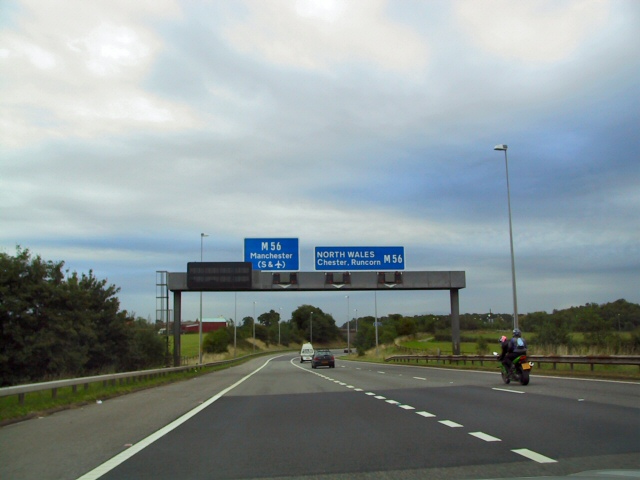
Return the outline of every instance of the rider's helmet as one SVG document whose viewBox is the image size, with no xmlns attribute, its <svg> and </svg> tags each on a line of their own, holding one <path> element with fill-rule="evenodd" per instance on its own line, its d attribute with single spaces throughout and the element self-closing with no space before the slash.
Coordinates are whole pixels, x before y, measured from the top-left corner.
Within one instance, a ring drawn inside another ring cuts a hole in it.
<svg viewBox="0 0 640 480">
<path fill-rule="evenodd" d="M 516 337 L 521 337 L 521 331 L 517 328 L 516 327 L 513 331 L 513 336 Z"/>
<path fill-rule="evenodd" d="M 507 337 L 503 335 L 499 340 L 500 343 L 503 343 L 507 341 Z"/>
</svg>

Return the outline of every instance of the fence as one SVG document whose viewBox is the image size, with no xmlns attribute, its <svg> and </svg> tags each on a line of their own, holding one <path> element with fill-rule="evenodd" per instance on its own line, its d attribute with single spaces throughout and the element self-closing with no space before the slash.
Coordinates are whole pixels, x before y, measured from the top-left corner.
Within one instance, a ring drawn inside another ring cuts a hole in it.
<svg viewBox="0 0 640 480">
<path fill-rule="evenodd" d="M 185 365 L 178 367 L 163 368 L 131 372 L 118 373 L 61 380 L 0 388 L 0 397 L 17 395 L 20 404 L 24 403 L 25 394 L 47 390 L 51 390 L 52 394 L 52 398 L 56 398 L 58 389 L 65 387 L 72 387 L 73 393 L 77 392 L 78 386 L 82 386 L 86 391 L 91 383 L 102 382 L 103 386 L 114 385 L 118 382 L 121 384 L 154 378 L 177 372 L 191 370 L 202 367 L 217 366 L 234 363 L 254 356 L 258 356 L 273 352 L 260 352 L 262 353 L 251 354 L 233 359 L 208 363 L 201 365 Z"/>
<path fill-rule="evenodd" d="M 544 363 L 553 365 L 553 369 L 556 369 L 557 364 L 569 364 L 572 371 L 575 364 L 589 364 L 592 372 L 594 369 L 594 365 L 623 365 L 640 366 L 640 356 L 634 355 L 592 356 L 579 356 L 573 355 L 557 356 L 527 355 L 527 359 L 533 362 L 542 364 Z M 453 364 L 462 362 L 465 366 L 469 361 L 472 365 L 478 362 L 482 365 L 486 362 L 490 362 L 495 363 L 497 358 L 493 355 L 396 355 L 385 358 L 385 362 L 402 362 L 409 363 L 413 361 L 417 363 L 421 361 L 428 363 L 431 361 Z"/>
</svg>

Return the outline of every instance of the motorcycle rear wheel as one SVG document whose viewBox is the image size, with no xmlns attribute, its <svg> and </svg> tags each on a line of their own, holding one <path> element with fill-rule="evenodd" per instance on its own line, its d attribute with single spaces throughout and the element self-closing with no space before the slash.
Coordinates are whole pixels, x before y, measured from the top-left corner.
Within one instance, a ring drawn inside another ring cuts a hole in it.
<svg viewBox="0 0 640 480">
<path fill-rule="evenodd" d="M 523 370 L 521 374 L 521 378 L 520 380 L 522 385 L 527 385 L 529 384 L 530 376 L 529 371 L 525 370 Z"/>
</svg>

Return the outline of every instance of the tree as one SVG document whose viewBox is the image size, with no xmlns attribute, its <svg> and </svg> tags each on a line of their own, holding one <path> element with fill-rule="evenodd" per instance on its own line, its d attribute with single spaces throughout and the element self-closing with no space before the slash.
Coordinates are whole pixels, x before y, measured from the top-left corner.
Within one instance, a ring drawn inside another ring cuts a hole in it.
<svg viewBox="0 0 640 480">
<path fill-rule="evenodd" d="M 145 320 L 139 321 L 125 311 L 119 311 L 119 302 L 116 296 L 120 289 L 94 277 L 93 272 L 82 274 L 63 272 L 64 262 L 45 261 L 39 256 L 32 257 L 29 250 L 17 247 L 15 258 L 0 252 L 0 382 L 2 386 L 66 376 L 73 376 L 150 366 L 161 363 L 164 355 L 157 355 L 163 344 L 150 324 L 147 332 Z"/>
<path fill-rule="evenodd" d="M 277 325 L 280 319 L 280 314 L 272 309 L 268 312 L 261 314 L 258 318 L 258 322 L 268 328 L 274 325 L 278 326 Z"/>
<path fill-rule="evenodd" d="M 292 314 L 292 322 L 302 335 L 305 340 L 313 339 L 313 342 L 324 343 L 334 340 L 339 337 L 339 330 L 335 323 L 335 319 L 329 314 L 324 313 L 320 308 L 309 305 L 301 305 Z"/>
</svg>

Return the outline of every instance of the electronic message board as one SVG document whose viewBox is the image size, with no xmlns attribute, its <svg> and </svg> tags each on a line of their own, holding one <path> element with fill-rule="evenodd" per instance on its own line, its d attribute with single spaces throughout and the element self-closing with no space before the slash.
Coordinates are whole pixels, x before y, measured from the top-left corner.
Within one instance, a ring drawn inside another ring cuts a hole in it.
<svg viewBox="0 0 640 480">
<path fill-rule="evenodd" d="M 189 262 L 187 266 L 187 285 L 189 289 L 194 291 L 211 290 L 217 291 L 222 290 L 229 290 L 233 291 L 244 290 L 251 290 L 252 286 L 252 264 L 249 262 Z"/>
</svg>

